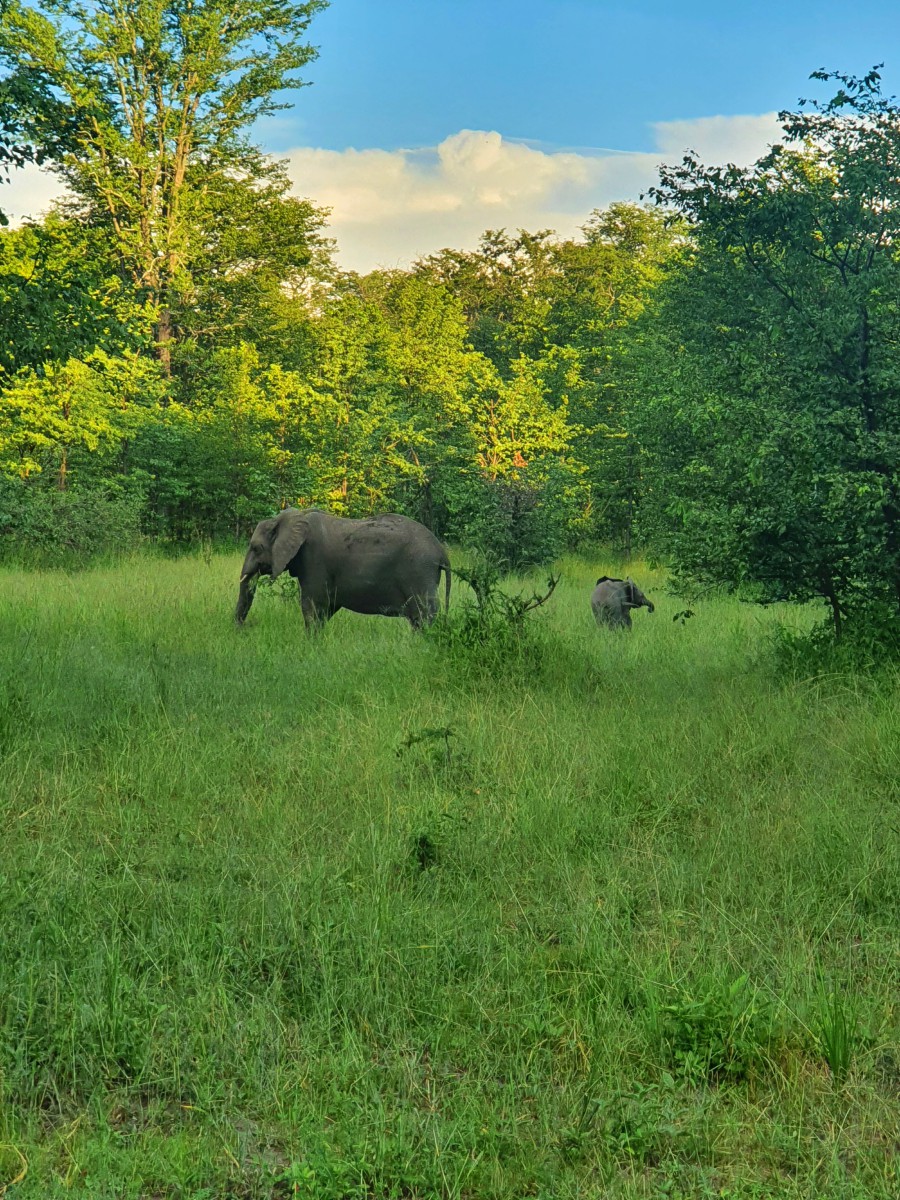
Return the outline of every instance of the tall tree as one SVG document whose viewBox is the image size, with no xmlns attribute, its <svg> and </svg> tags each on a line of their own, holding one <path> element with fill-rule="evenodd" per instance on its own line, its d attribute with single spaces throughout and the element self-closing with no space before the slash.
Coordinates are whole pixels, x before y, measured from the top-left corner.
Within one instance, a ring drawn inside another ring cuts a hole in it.
<svg viewBox="0 0 900 1200">
<path fill-rule="evenodd" d="M 677 167 L 664 169 L 657 196 L 692 221 L 696 248 L 693 266 L 672 288 L 645 378 L 647 392 L 643 436 L 658 474 L 657 509 L 678 563 L 691 574 L 717 582 L 749 584 L 763 599 L 825 597 L 838 633 L 846 617 L 880 610 L 900 628 L 900 265 L 900 106 L 882 94 L 877 68 L 863 78 L 819 72 L 813 78 L 840 85 L 833 99 L 781 114 L 785 144 L 775 146 L 752 167 L 707 168 L 690 155 Z"/>
<path fill-rule="evenodd" d="M 470 344 L 492 362 L 507 382 L 516 379 L 529 363 L 552 410 L 565 410 L 575 454 L 585 467 L 578 489 L 590 497 L 581 507 L 580 536 L 615 538 L 629 544 L 638 485 L 633 442 L 629 430 L 622 365 L 627 355 L 631 327 L 677 258 L 684 243 L 684 224 L 650 206 L 620 203 L 592 213 L 577 239 L 557 239 L 550 231 L 526 232 L 487 231 L 475 251 L 444 250 L 421 261 L 415 271 L 446 286 L 461 302 L 467 318 Z"/>
<path fill-rule="evenodd" d="M 304 40 L 312 17 L 326 6 L 324 0 L 41 0 L 34 5 L 9 0 L 0 19 L 0 61 L 14 81 L 35 81 L 17 118 L 38 152 L 53 150 L 58 170 L 84 209 L 108 222 L 123 270 L 158 310 L 157 338 L 161 360 L 169 362 L 173 306 L 190 281 L 197 210 L 210 179 L 233 175 L 247 179 L 248 129 L 258 117 L 286 106 L 278 94 L 301 83 L 297 72 L 315 58 L 316 50 Z M 57 107 L 55 122 L 42 121 L 41 100 Z M 64 117 L 68 143 L 61 147 L 56 130 Z"/>
</svg>

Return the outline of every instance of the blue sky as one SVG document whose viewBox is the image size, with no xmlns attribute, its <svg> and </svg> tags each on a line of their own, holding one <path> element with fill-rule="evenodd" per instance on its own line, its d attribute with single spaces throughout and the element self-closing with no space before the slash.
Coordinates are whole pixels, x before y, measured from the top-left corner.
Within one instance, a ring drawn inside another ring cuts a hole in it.
<svg viewBox="0 0 900 1200">
<path fill-rule="evenodd" d="M 295 107 L 259 122 L 253 134 L 266 149 L 286 159 L 296 192 L 327 208 L 339 264 L 347 268 L 401 267 L 441 247 L 473 247 L 484 229 L 551 229 L 575 237 L 592 210 L 618 200 L 638 200 L 657 179 L 660 162 L 678 162 L 689 147 L 707 162 L 752 163 L 780 134 L 776 111 L 794 106 L 799 96 L 827 94 L 808 77 L 819 66 L 861 74 L 881 61 L 886 92 L 900 92 L 900 0 L 759 0 L 728 5 L 707 0 L 542 0 L 335 0 L 309 29 L 321 55 L 305 74 L 311 85 L 291 95 Z M 33 167 L 19 173 L 4 196 L 4 207 L 15 217 L 38 214 L 59 192 L 57 180 Z"/>
<path fill-rule="evenodd" d="M 496 130 L 507 138 L 532 139 L 549 147 L 601 147 L 636 151 L 653 149 L 652 122 L 717 115 L 756 114 L 791 106 L 809 90 L 808 75 L 819 66 L 861 73 L 877 62 L 886 61 L 885 80 L 891 91 L 900 85 L 900 4 L 881 0 L 712 3 L 708 0 L 634 0 L 612 4 L 605 0 L 336 0 L 310 27 L 321 57 L 307 75 L 314 84 L 300 93 L 296 109 L 261 132 L 272 149 L 285 150 L 301 143 L 333 149 L 380 147 L 394 149 L 434 145 L 460 128 Z"/>
</svg>

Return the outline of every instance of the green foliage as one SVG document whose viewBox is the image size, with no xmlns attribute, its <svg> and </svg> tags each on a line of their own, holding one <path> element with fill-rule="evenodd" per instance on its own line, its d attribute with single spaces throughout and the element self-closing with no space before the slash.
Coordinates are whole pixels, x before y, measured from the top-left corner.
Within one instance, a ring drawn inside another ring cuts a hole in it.
<svg viewBox="0 0 900 1200">
<path fill-rule="evenodd" d="M 290 194 L 293 185 L 284 162 L 273 161 L 249 150 L 242 158 L 242 173 L 229 172 L 203 179 L 202 189 L 193 198 L 191 220 L 196 233 L 190 256 L 190 278 L 173 301 L 172 326 L 180 341 L 195 340 L 208 350 L 247 342 L 255 346 L 265 360 L 278 362 L 287 367 L 307 367 L 310 363 L 312 333 L 309 297 L 315 284 L 334 272 L 329 258 L 331 243 L 322 233 L 326 215 L 309 201 Z"/>
<path fill-rule="evenodd" d="M 652 999 L 650 1007 L 650 1027 L 664 1054 L 668 1065 L 689 1077 L 713 1080 L 741 1080 L 761 1066 L 772 1035 L 770 1006 L 763 997 L 751 991 L 746 975 L 729 982 L 715 978 L 700 982 L 696 990 L 682 989 L 675 999 Z"/>
<path fill-rule="evenodd" d="M 0 393 L 0 472 L 25 479 L 54 474 L 59 488 L 63 491 L 71 479 L 101 477 L 126 473 L 129 465 L 128 452 L 129 443 L 153 416 L 165 390 L 157 365 L 138 355 L 113 357 L 97 349 L 83 360 L 71 359 L 64 363 L 46 364 L 40 374 L 28 367 L 13 376 Z"/>
<path fill-rule="evenodd" d="M 488 231 L 476 252 L 443 251 L 424 260 L 416 269 L 450 289 L 464 305 L 472 347 L 489 359 L 504 380 L 530 378 L 542 391 L 551 410 L 561 410 L 568 426 L 565 441 L 572 461 L 578 464 L 580 498 L 569 525 L 569 538 L 630 540 L 640 485 L 630 428 L 627 354 L 636 320 L 649 306 L 652 295 L 684 252 L 685 224 L 655 210 L 622 203 L 594 212 L 583 227 L 581 240 L 556 240 L 546 231 L 513 237 L 502 231 Z"/>
<path fill-rule="evenodd" d="M 0 569 L 0 809 L 5 847 L 0 866 L 0 1064 L 3 1092 L 0 1184 L 28 1167 L 16 1200 L 76 1200 L 145 1195 L 272 1200 L 272 1196 L 475 1197 L 575 1196 L 896 1200 L 899 1168 L 893 1148 L 897 1093 L 900 838 L 892 811 L 900 717 L 896 672 L 877 681 L 817 679 L 781 687 L 759 668 L 770 628 L 805 615 L 714 596 L 683 630 L 665 618 L 664 576 L 636 563 L 628 568 L 659 600 L 659 617 L 626 642 L 598 638 L 586 602 L 597 573 L 624 574 L 608 560 L 570 558 L 552 599 L 535 619 L 550 650 L 542 670 L 471 671 L 401 623 L 341 612 L 316 640 L 273 598 L 248 636 L 231 628 L 241 554 L 149 554 L 77 574 Z M 865 1013 L 878 1036 L 855 1039 L 847 1087 L 835 1084 L 819 1041 L 823 978 L 851 1021 Z M 646 996 L 676 1009 L 660 1026 L 682 1057 L 656 1035 Z"/>
<path fill-rule="evenodd" d="M 660 197 L 692 220 L 695 250 L 689 265 L 664 286 L 659 314 L 642 345 L 641 378 L 647 401 L 634 415 L 649 486 L 645 527 L 672 556 L 678 567 L 698 580 L 738 587 L 759 600 L 825 600 L 838 638 L 847 624 L 900 612 L 900 483 L 897 330 L 897 179 L 888 165 L 900 150 L 896 103 L 881 96 L 877 71 L 861 81 L 837 77 L 844 86 L 836 99 L 805 112 L 782 114 L 786 140 L 750 168 L 705 168 L 689 155 L 680 167 L 664 169 Z"/>
<path fill-rule="evenodd" d="M 56 157 L 59 171 L 85 211 L 104 227 L 122 272 L 158 312 L 158 335 L 165 357 L 172 332 L 172 308 L 192 291 L 192 273 L 206 263 L 207 238 L 222 227 L 203 223 L 217 199 L 256 177 L 253 169 L 259 158 L 248 144 L 245 132 L 257 118 L 285 106 L 275 96 L 300 82 L 297 72 L 316 56 L 313 48 L 303 40 L 312 17 L 323 7 L 321 0 L 281 3 L 211 0 L 186 5 L 170 0 L 154 5 L 124 6 L 104 0 L 85 5 L 73 0 L 28 5 L 10 0 L 0 18 L 0 61 L 14 77 L 37 80 L 45 89 L 14 115 L 26 129 L 31 143 Z M 67 143 L 59 144 L 59 122 L 68 132 Z"/>
<path fill-rule="evenodd" d="M 665 1071 L 659 1083 L 636 1083 L 633 1087 L 615 1090 L 612 1095 L 593 1089 L 586 1091 L 578 1112 L 576 1123 L 563 1131 L 560 1138 L 564 1155 L 570 1159 L 584 1158 L 598 1142 L 614 1162 L 626 1168 L 641 1165 L 651 1167 L 663 1161 L 670 1161 L 696 1154 L 698 1140 L 690 1125 L 697 1114 L 686 1102 L 674 1078 Z"/>
<path fill-rule="evenodd" d="M 526 468 L 512 471 L 509 475 L 491 480 L 482 476 L 467 487 L 463 512 L 458 514 L 453 532 L 484 559 L 493 562 L 501 570 L 515 572 L 552 563 L 560 556 L 568 541 L 573 508 L 572 481 L 569 472 L 551 461 L 543 471 Z"/>
<path fill-rule="evenodd" d="M 838 1083 L 843 1083 L 846 1079 L 857 1045 L 858 1035 L 857 1022 L 850 1000 L 835 992 L 829 997 L 821 996 L 818 1035 L 823 1054 L 827 1062 L 832 1075 Z"/>
<path fill-rule="evenodd" d="M 110 253 L 107 233 L 101 228 L 53 214 L 42 221 L 0 233 L 0 366 L 11 374 L 24 367 L 38 368 L 45 362 L 87 357 L 98 347 L 111 356 L 149 348 L 154 312 L 120 276 Z"/>
<path fill-rule="evenodd" d="M 540 667 L 544 648 L 543 642 L 535 629 L 534 614 L 551 598 L 560 576 L 550 576 L 545 593 L 511 595 L 500 588 L 500 571 L 495 560 L 479 557 L 469 569 L 454 567 L 454 574 L 469 585 L 475 599 L 465 601 L 446 614 L 440 614 L 429 632 L 431 639 L 448 653 L 450 660 L 463 669 L 494 673 L 519 670 L 524 666 Z"/>
<path fill-rule="evenodd" d="M 773 659 L 780 671 L 795 678 L 806 678 L 819 674 L 851 674 L 860 670 L 873 672 L 896 659 L 900 650 L 900 619 L 888 606 L 878 607 L 869 603 L 848 622 L 839 641 L 834 638 L 834 626 L 830 620 L 821 621 L 810 629 L 779 629 L 772 637 Z"/>
<path fill-rule="evenodd" d="M 119 488 L 110 487 L 101 491 L 77 488 L 65 491 L 36 487 L 23 481 L 0 479 L 0 559 L 26 564 L 46 566 L 82 566 L 97 560 L 133 553 L 142 542 L 141 525 L 146 498 L 139 483 L 132 479 Z"/>
</svg>

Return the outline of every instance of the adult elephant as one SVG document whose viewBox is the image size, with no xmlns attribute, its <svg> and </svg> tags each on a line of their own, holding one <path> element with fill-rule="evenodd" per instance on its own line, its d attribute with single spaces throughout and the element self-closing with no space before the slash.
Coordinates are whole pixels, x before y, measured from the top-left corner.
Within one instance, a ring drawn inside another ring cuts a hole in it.
<svg viewBox="0 0 900 1200">
<path fill-rule="evenodd" d="M 625 580 L 604 576 L 598 579 L 591 598 L 591 606 L 595 619 L 599 625 L 605 625 L 615 628 L 633 628 L 630 612 L 633 608 L 646 607 L 650 613 L 654 612 L 654 605 L 646 597 L 630 577 Z"/>
<path fill-rule="evenodd" d="M 261 521 L 253 532 L 242 569 L 235 618 L 239 625 L 244 623 L 254 598 L 253 579 L 261 573 L 276 578 L 286 570 L 298 580 L 302 610 L 307 629 L 324 623 L 342 608 L 361 613 L 405 617 L 415 629 L 432 622 L 439 608 L 437 596 L 441 572 L 445 573 L 445 605 L 449 606 L 451 575 L 446 549 L 424 525 L 397 513 L 361 520 L 341 518 L 320 510 L 287 508 L 272 519 Z"/>
</svg>

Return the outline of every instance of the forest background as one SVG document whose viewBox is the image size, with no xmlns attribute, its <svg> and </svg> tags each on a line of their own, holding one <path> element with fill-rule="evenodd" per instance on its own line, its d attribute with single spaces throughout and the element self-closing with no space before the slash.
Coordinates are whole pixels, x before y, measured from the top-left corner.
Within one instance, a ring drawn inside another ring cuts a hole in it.
<svg viewBox="0 0 900 1200">
<path fill-rule="evenodd" d="M 896 646 L 900 627 L 900 425 L 898 327 L 900 110 L 881 90 L 878 68 L 863 78 L 817 72 L 825 97 L 781 114 L 784 140 L 750 168 L 706 167 L 692 155 L 666 169 L 646 204 L 621 203 L 587 214 L 579 238 L 562 238 L 549 230 L 487 230 L 475 250 L 444 249 L 403 270 L 344 273 L 335 266 L 325 210 L 293 195 L 285 167 L 249 141 L 252 122 L 277 108 L 316 54 L 306 38 L 320 1 L 276 5 L 260 0 L 118 4 L 54 0 L 31 6 L 11 0 L 0 17 L 0 155 L 8 167 L 35 160 L 59 173 L 71 196 L 42 219 L 0 232 L 0 545 L 4 556 L 81 563 L 148 538 L 171 545 L 241 540 L 258 519 L 287 504 L 322 506 L 351 517 L 393 509 L 421 519 L 445 539 L 486 552 L 512 570 L 544 562 L 585 543 L 650 548 L 689 588 L 727 588 L 753 600 L 824 601 L 829 636 L 874 629 L 879 645 Z"/>
</svg>

